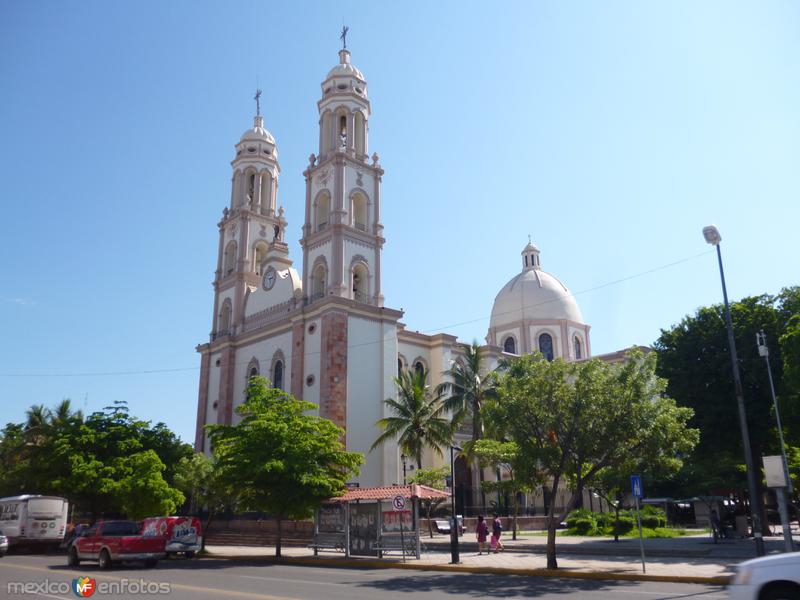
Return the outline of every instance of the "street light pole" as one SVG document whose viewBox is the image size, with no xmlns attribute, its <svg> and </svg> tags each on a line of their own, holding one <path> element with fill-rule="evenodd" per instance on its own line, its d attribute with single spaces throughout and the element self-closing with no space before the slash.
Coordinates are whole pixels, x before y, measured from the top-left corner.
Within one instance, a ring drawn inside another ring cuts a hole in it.
<svg viewBox="0 0 800 600">
<path fill-rule="evenodd" d="M 756 334 L 757 344 L 759 355 L 765 359 L 770 387 L 775 413 L 780 443 L 783 472 L 787 486 L 785 490 L 783 487 L 776 488 L 784 536 L 785 547 L 787 552 L 793 552 L 793 541 L 790 529 L 786 496 L 792 492 L 791 480 L 789 474 L 778 404 L 775 392 L 769 359 L 769 351 L 766 339 L 766 335 L 762 329 Z"/>
<path fill-rule="evenodd" d="M 761 512 L 761 503 L 758 498 L 756 480 L 747 422 L 737 354 L 724 274 L 720 245 L 721 235 L 715 226 L 711 225 L 703 228 L 703 234 L 706 242 L 716 247 L 724 301 L 726 326 L 733 373 L 735 392 L 738 409 L 741 434 L 744 450 L 753 532 L 757 556 L 765 556 L 765 549 L 762 535 Z"/>
<path fill-rule="evenodd" d="M 459 446 L 450 445 L 450 452 L 451 480 L 451 503 L 452 511 L 451 534 L 451 564 L 460 564 L 458 530 L 459 526 L 456 514 L 455 493 L 454 451 L 463 451 Z"/>
<path fill-rule="evenodd" d="M 406 458 L 405 454 L 401 454 L 402 465 L 403 469 L 403 485 L 406 486 L 407 484 L 406 478 L 407 466 Z"/>
</svg>

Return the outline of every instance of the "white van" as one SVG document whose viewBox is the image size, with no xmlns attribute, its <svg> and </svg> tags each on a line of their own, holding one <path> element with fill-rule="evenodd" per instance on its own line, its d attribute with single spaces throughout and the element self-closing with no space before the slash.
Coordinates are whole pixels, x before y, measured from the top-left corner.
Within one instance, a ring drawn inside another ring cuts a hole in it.
<svg viewBox="0 0 800 600">
<path fill-rule="evenodd" d="M 0 498 L 0 530 L 8 539 L 10 547 L 22 545 L 49 545 L 58 546 L 64 538 L 68 515 L 68 501 L 62 497 L 35 495 L 22 495 L 13 497 Z"/>
</svg>

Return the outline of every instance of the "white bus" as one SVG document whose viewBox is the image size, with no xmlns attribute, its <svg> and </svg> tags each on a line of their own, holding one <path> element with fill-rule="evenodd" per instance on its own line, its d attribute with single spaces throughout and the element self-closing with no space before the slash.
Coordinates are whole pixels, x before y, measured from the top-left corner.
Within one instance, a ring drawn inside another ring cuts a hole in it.
<svg viewBox="0 0 800 600">
<path fill-rule="evenodd" d="M 21 495 L 12 497 L 0 498 L 0 532 L 9 539 L 9 547 L 23 545 L 51 545 L 58 546 L 64 538 L 68 515 L 68 501 L 62 497 L 35 495 Z"/>
</svg>

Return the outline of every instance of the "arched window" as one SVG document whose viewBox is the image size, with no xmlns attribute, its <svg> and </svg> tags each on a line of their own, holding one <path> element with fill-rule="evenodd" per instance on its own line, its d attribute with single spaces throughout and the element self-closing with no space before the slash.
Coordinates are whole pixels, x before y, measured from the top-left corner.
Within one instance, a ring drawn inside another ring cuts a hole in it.
<svg viewBox="0 0 800 600">
<path fill-rule="evenodd" d="M 328 192 L 324 191 L 317 197 L 316 214 L 316 231 L 320 231 L 326 227 L 329 223 L 330 203 L 330 198 Z"/>
<path fill-rule="evenodd" d="M 312 301 L 324 297 L 326 288 L 326 269 L 323 264 L 319 264 L 314 270 L 312 278 Z"/>
<path fill-rule="evenodd" d="M 552 361 L 554 357 L 553 341 L 551 335 L 547 333 L 544 333 L 539 336 L 539 349 L 542 354 L 548 361 Z"/>
<path fill-rule="evenodd" d="M 347 148 L 347 118 L 344 114 L 339 117 L 339 125 L 338 129 L 339 141 L 340 148 Z"/>
<path fill-rule="evenodd" d="M 256 245 L 256 247 L 253 256 L 253 266 L 252 270 L 258 275 L 262 275 L 262 264 L 266 255 L 267 249 L 266 244 L 260 243 Z"/>
<path fill-rule="evenodd" d="M 365 148 L 365 120 L 363 115 L 359 110 L 355 114 L 355 119 L 354 123 L 355 129 L 355 150 L 357 155 L 364 155 L 366 151 Z"/>
<path fill-rule="evenodd" d="M 575 359 L 578 360 L 582 358 L 582 354 L 581 341 L 579 337 L 575 335 L 574 340 L 574 351 Z"/>
<path fill-rule="evenodd" d="M 274 365 L 272 377 L 273 387 L 277 389 L 283 389 L 283 373 L 284 369 L 282 360 L 278 360 Z"/>
<path fill-rule="evenodd" d="M 419 360 L 415 362 L 414 367 L 415 374 L 419 375 L 424 374 L 425 368 L 424 364 L 420 361 Z"/>
<path fill-rule="evenodd" d="M 230 334 L 231 314 L 231 305 L 229 300 L 226 300 L 223 305 L 219 315 L 217 331 L 218 336 Z"/>
<path fill-rule="evenodd" d="M 248 378 L 258 377 L 258 371 L 256 367 L 251 367 Z"/>
<path fill-rule="evenodd" d="M 402 373 L 403 369 L 403 362 L 401 358 L 397 358 L 397 376 L 400 377 Z"/>
<path fill-rule="evenodd" d="M 360 192 L 355 192 L 352 197 L 352 218 L 354 227 L 362 231 L 366 231 L 367 227 L 367 198 Z"/>
<path fill-rule="evenodd" d="M 223 276 L 227 276 L 233 273 L 235 267 L 237 246 L 235 241 L 230 241 L 227 245 L 224 252 L 223 269 Z"/>
<path fill-rule="evenodd" d="M 352 285 L 353 297 L 356 301 L 363 302 L 367 302 L 368 298 L 368 273 L 366 267 L 362 264 L 358 264 L 353 268 L 352 275 Z"/>
<path fill-rule="evenodd" d="M 505 340 L 503 346 L 504 352 L 511 354 L 516 354 L 516 344 L 515 340 L 512 336 L 508 336 Z"/>
<path fill-rule="evenodd" d="M 249 173 L 247 180 L 247 200 L 250 205 L 255 205 L 255 191 L 256 177 L 255 173 Z"/>
</svg>

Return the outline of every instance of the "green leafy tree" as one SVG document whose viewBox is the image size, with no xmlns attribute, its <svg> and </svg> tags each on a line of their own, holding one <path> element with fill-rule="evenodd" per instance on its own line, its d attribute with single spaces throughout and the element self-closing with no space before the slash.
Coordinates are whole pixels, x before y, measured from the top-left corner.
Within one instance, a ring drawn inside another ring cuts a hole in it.
<svg viewBox="0 0 800 600">
<path fill-rule="evenodd" d="M 152 428 L 149 423 L 132 418 L 124 402 L 118 402 L 85 418 L 80 411 L 73 411 L 70 400 L 64 400 L 52 409 L 37 404 L 27 411 L 25 423 L 6 425 L 0 437 L 0 489 L 3 494 L 38 493 L 66 496 L 80 510 L 96 516 L 104 513 L 140 516 L 149 511 L 159 514 L 174 512 L 183 495 L 162 478 L 168 468 L 161 456 L 171 461 L 187 448 L 161 423 Z"/>
<path fill-rule="evenodd" d="M 483 408 L 487 401 L 495 397 L 495 380 L 487 368 L 481 349 L 476 340 L 470 345 L 462 345 L 463 355 L 453 362 L 451 368 L 444 372 L 445 380 L 437 389 L 437 394 L 443 396 L 445 409 L 453 414 L 453 428 L 457 429 L 466 424 L 471 430 L 471 440 L 473 444 L 484 437 L 485 433 L 483 414 Z M 481 488 L 481 502 L 484 513 L 486 502 L 483 488 L 484 476 L 483 469 L 478 469 Z M 477 460 L 465 446 L 465 456 L 477 465 Z"/>
<path fill-rule="evenodd" d="M 653 492 L 683 495 L 714 495 L 731 489 L 746 490 L 744 461 L 724 314 L 722 305 L 701 308 L 670 329 L 664 330 L 655 345 L 658 356 L 658 374 L 668 380 L 667 393 L 680 405 L 694 409 L 694 415 L 690 425 L 701 430 L 701 438 L 692 461 L 687 461 L 681 470 L 662 481 Z M 760 329 L 766 333 L 770 352 L 769 358 L 780 406 L 784 434 L 790 444 L 800 444 L 800 412 L 791 381 L 792 366 L 800 356 L 800 348 L 793 349 L 794 318 L 800 308 L 800 288 L 786 288 L 777 296 L 765 295 L 745 298 L 731 304 L 731 314 L 738 356 L 754 464 L 760 466 L 762 454 L 777 454 L 780 450 L 766 366 L 757 349 L 756 334 Z M 784 380 L 784 366 L 788 374 Z M 761 476 L 756 479 L 761 487 Z"/>
<path fill-rule="evenodd" d="M 526 473 L 525 468 L 522 464 L 518 445 L 512 441 L 502 441 L 486 439 L 476 441 L 469 449 L 477 459 L 481 468 L 489 466 L 494 467 L 498 473 L 498 481 L 484 481 L 482 485 L 483 491 L 487 493 L 496 493 L 500 496 L 507 496 L 511 498 L 512 506 L 512 539 L 517 540 L 517 522 L 519 511 L 518 494 L 530 491 L 534 483 L 542 483 L 537 468 L 527 472 L 527 477 L 520 478 L 519 473 Z M 501 469 L 505 471 L 507 477 L 503 478 L 500 474 Z"/>
<path fill-rule="evenodd" d="M 218 513 L 227 510 L 236 510 L 239 502 L 239 495 L 237 487 L 226 483 L 220 476 L 213 460 L 202 453 L 195 453 L 189 457 L 185 457 L 180 460 L 175 473 L 175 486 L 183 492 L 189 500 L 189 508 L 190 514 L 196 514 L 202 509 L 207 510 L 207 517 L 203 529 L 208 530 L 209 525 Z"/>
<path fill-rule="evenodd" d="M 236 425 L 208 425 L 215 460 L 222 481 L 241 490 L 241 506 L 246 509 L 259 511 L 275 516 L 277 523 L 276 557 L 281 555 L 281 519 L 307 519 L 325 500 L 341 495 L 345 490 L 345 482 L 358 471 L 363 455 L 346 451 L 341 441 L 344 431 L 327 419 L 308 414 L 316 405 L 295 398 L 279 389 L 272 388 L 264 377 L 254 377 L 249 380 L 246 401 L 236 409 L 243 419 Z"/>
<path fill-rule="evenodd" d="M 111 491 L 121 512 L 127 515 L 129 519 L 140 520 L 149 516 L 174 514 L 185 498 L 179 490 L 169 486 L 161 474 L 167 469 L 154 450 L 145 450 L 120 459 L 117 464 L 115 476 L 119 478 L 112 484 Z"/>
<path fill-rule="evenodd" d="M 549 478 L 550 493 L 546 505 L 548 519 L 547 568 L 557 568 L 555 540 L 557 525 L 565 519 L 581 497 L 584 489 L 591 486 L 602 469 L 624 463 L 628 456 L 646 453 L 648 448 L 663 447 L 665 453 L 681 454 L 689 451 L 697 438 L 697 432 L 689 430 L 686 425 L 692 410 L 677 407 L 672 400 L 663 396 L 666 383 L 655 375 L 655 354 L 643 355 L 637 350 L 630 350 L 626 363 L 615 365 L 596 360 L 568 364 L 559 358 L 549 363 L 539 355 L 522 357 L 511 365 L 500 381 L 500 399 L 494 412 L 510 439 L 517 444 L 521 461 L 530 466 L 538 464 Z M 557 491 L 562 483 L 570 485 L 572 493 L 561 515 L 555 515 Z"/>
<path fill-rule="evenodd" d="M 376 424 L 382 431 L 369 450 L 375 449 L 387 441 L 397 439 L 402 452 L 416 460 L 418 470 L 422 468 L 422 453 L 425 447 L 432 448 L 439 456 L 443 455 L 441 448 L 449 446 L 452 440 L 452 426 L 445 416 L 445 408 L 440 396 L 432 394 L 427 384 L 428 370 L 403 370 L 395 380 L 398 392 L 398 399 L 390 398 L 385 400 L 385 404 L 391 409 L 394 415 L 380 419 Z"/>
<path fill-rule="evenodd" d="M 428 486 L 437 489 L 443 489 L 446 484 L 446 479 L 450 472 L 449 467 L 445 466 L 437 469 L 419 469 L 411 479 L 411 483 Z M 422 501 L 428 522 L 429 536 L 433 538 L 433 530 L 431 517 L 432 513 L 445 499 L 423 499 Z"/>
</svg>

